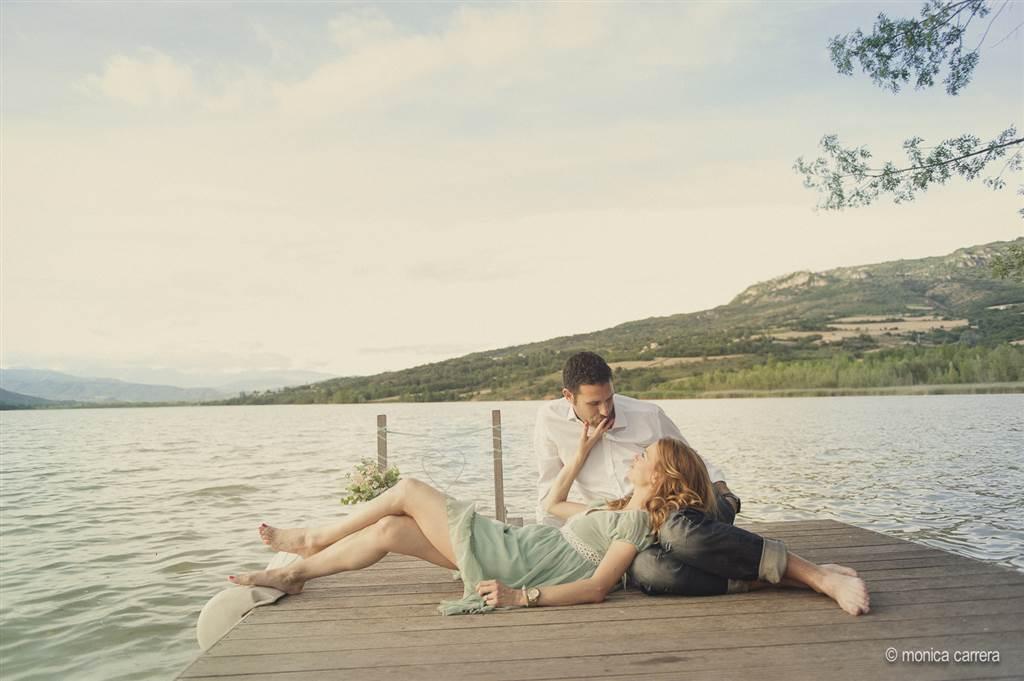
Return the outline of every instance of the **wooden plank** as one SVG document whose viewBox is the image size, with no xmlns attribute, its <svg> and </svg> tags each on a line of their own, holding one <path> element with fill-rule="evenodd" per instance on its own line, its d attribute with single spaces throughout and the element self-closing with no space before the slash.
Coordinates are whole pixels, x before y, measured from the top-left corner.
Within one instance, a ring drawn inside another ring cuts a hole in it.
<svg viewBox="0 0 1024 681">
<path fill-rule="evenodd" d="M 343 588 L 431 583 L 437 584 L 458 583 L 453 577 L 455 573 L 444 568 L 423 564 L 420 569 L 405 569 L 388 571 L 378 570 L 367 570 L 335 576 L 311 582 L 307 585 L 307 591 L 320 591 L 339 587 Z M 806 559 L 822 562 L 874 563 L 880 560 L 896 560 L 929 556 L 949 562 L 950 555 L 937 550 L 924 548 L 904 542 L 892 544 L 875 545 L 829 549 L 816 548 L 799 552 Z M 992 571 L 1016 572 L 1007 568 L 990 563 L 955 556 L 952 562 L 973 566 L 979 572 Z"/>
<path fill-rule="evenodd" d="M 697 598 L 649 597 L 636 593 L 631 596 L 615 594 L 602 604 L 550 607 L 530 612 L 536 617 L 540 613 L 553 613 L 567 610 L 578 612 L 603 609 L 681 607 L 690 611 L 698 601 L 711 602 L 711 607 L 724 607 L 725 599 L 764 600 L 776 600 L 808 599 L 832 605 L 826 597 L 808 591 L 793 589 L 767 589 L 745 594 Z M 250 616 L 255 623 L 318 621 L 340 618 L 359 619 L 398 617 L 437 617 L 436 602 L 419 605 L 375 606 L 352 607 L 343 612 L 331 607 L 295 610 L 286 607 L 270 606 L 256 609 Z M 953 576 L 927 577 L 904 576 L 868 582 L 873 602 L 878 594 L 890 591 L 906 591 L 927 590 L 966 586 L 1024 584 L 1024 573 L 997 573 L 966 574 Z"/>
<path fill-rule="evenodd" d="M 371 596 L 379 594 L 410 594 L 431 592 L 440 593 L 451 593 L 462 592 L 462 582 L 447 575 L 437 582 L 428 582 L 413 584 L 399 584 L 385 583 L 377 585 L 350 586 L 345 583 L 345 575 L 320 579 L 321 585 L 318 589 L 307 588 L 306 592 L 315 591 L 318 599 Z M 962 564 L 966 560 L 960 557 L 930 549 L 912 552 L 885 559 L 877 559 L 867 555 L 854 559 L 843 562 L 868 576 L 873 571 L 902 566 L 911 567 L 932 567 L 940 565 Z M 278 603 L 295 603 L 299 596 Z"/>
<path fill-rule="evenodd" d="M 530 659 L 573 657 L 612 654 L 665 654 L 696 650 L 717 650 L 725 652 L 735 647 L 768 647 L 814 643 L 841 643 L 864 640 L 895 642 L 907 635 L 909 624 L 905 621 L 876 620 L 868 623 L 853 621 L 844 624 L 833 623 L 826 627 L 814 625 L 742 630 L 742 637 L 724 636 L 722 631 L 695 631 L 677 632 L 662 623 L 634 633 L 635 623 L 627 630 L 622 626 L 618 635 L 599 639 L 590 637 L 588 629 L 577 629 L 574 637 L 555 640 L 545 637 L 529 639 Z M 208 655 L 201 669 L 229 671 L 233 673 L 245 671 L 284 671 L 319 668 L 367 668 L 384 665 L 438 664 L 452 662 L 486 662 L 496 659 L 516 659 L 523 646 L 516 643 L 499 641 L 488 645 L 475 646 L 460 641 L 444 644 L 390 646 L 383 655 L 379 650 L 329 650 L 318 652 L 290 652 L 250 655 Z M 974 630 L 980 625 L 989 633 L 1017 632 L 1024 642 L 1024 623 L 1017 613 L 916 619 L 912 624 L 915 635 L 946 636 Z"/>
<path fill-rule="evenodd" d="M 989 681 L 1009 678 L 1020 679 L 1020 670 L 1001 665 L 923 665 L 915 669 L 912 678 L 916 681 Z M 559 677 L 558 681 L 589 681 L 596 679 L 603 681 L 693 681 L 723 681 L 723 672 L 717 670 L 692 673 L 687 671 L 649 674 L 645 672 L 631 675 Z M 812 670 L 800 665 L 771 666 L 771 668 L 758 670 L 749 677 L 761 681 L 791 681 L 802 678 L 818 679 L 822 669 Z M 855 661 L 828 664 L 828 679 L 869 679 L 878 668 L 874 666 Z M 886 674 L 884 678 L 891 678 L 896 675 Z"/>
<path fill-rule="evenodd" d="M 801 520 L 797 521 L 753 521 L 749 522 L 741 521 L 736 525 L 751 529 L 757 533 L 775 531 L 815 531 L 841 529 L 847 529 L 855 526 L 832 520 Z"/>
<path fill-rule="evenodd" d="M 225 640 L 249 638 L 280 638 L 304 636 L 345 636 L 351 633 L 371 632 L 386 634 L 421 630 L 467 628 L 490 626 L 503 627 L 539 625 L 564 622 L 567 618 L 560 616 L 537 622 L 532 620 L 523 622 L 507 620 L 505 612 L 488 617 L 499 618 L 493 622 L 477 619 L 470 623 L 462 617 L 408 618 L 403 617 L 366 620 L 329 620 L 303 623 L 303 625 L 248 622 L 246 627 L 237 627 L 226 636 Z M 891 592 L 873 596 L 874 615 L 884 608 L 917 603 L 953 603 L 1018 598 L 1024 595 L 1024 584 L 1007 586 L 967 587 L 921 592 Z M 719 604 L 716 609 L 710 603 L 700 607 L 683 607 L 686 601 L 678 605 L 678 611 L 670 615 L 677 618 L 700 617 L 710 614 L 727 614 L 733 616 L 770 611 L 777 613 L 798 611 L 837 610 L 830 602 L 808 595 L 805 599 L 795 600 L 790 599 L 771 604 L 748 601 L 740 603 L 721 603 L 722 597 L 718 597 Z M 607 613 L 596 609 L 587 616 L 576 612 L 572 621 L 577 623 L 608 621 Z M 530 618 L 543 611 L 538 610 L 530 613 Z"/>
<path fill-rule="evenodd" d="M 453 581 L 450 571 L 437 567 L 422 570 L 397 570 L 389 573 L 365 571 L 350 572 L 345 575 L 345 584 L 351 586 L 365 586 L 387 584 L 445 583 Z M 318 580 L 309 582 L 305 591 L 315 591 L 328 588 L 331 582 L 326 580 Z"/>
<path fill-rule="evenodd" d="M 852 617 L 837 608 L 831 610 L 745 613 L 740 618 L 732 611 L 699 617 L 678 618 L 666 613 L 628 623 L 629 636 L 656 636 L 670 629 L 674 635 L 717 631 L 724 632 L 745 632 L 749 630 L 850 624 Z M 404 632 L 401 637 L 402 645 L 485 644 L 499 644 L 512 641 L 551 640 L 568 641 L 581 635 L 579 623 L 554 623 L 546 625 L 493 627 L 479 627 L 468 629 L 433 629 Z M 274 640 L 230 639 L 213 648 L 209 654 L 216 656 L 381 648 L 387 649 L 394 645 L 394 639 L 363 631 L 353 631 L 344 636 L 305 636 Z M 917 619 L 954 618 L 990 614 L 1024 613 L 1024 596 L 990 602 L 984 601 L 930 604 L 912 604 L 897 608 L 887 608 L 872 614 L 866 623 L 858 622 L 858 626 L 871 627 L 883 622 L 901 621 L 912 627 Z M 587 624 L 585 634 L 587 638 L 613 637 L 623 635 L 624 622 L 603 620 Z"/>
<path fill-rule="evenodd" d="M 390 556 L 370 570 L 313 581 L 304 593 L 256 610 L 180 676 L 253 681 L 320 679 L 478 679 L 520 681 L 588 679 L 677 679 L 684 672 L 688 681 L 755 678 L 760 681 L 818 679 L 826 669 L 829 681 L 875 678 L 956 680 L 1021 677 L 1024 664 L 1024 573 L 833 521 L 812 521 L 752 524 L 749 529 L 783 539 L 792 550 L 814 561 L 847 563 L 861 572 L 872 592 L 872 614 L 858 618 L 849 617 L 827 598 L 805 590 L 771 589 L 744 594 L 700 598 L 648 597 L 633 590 L 615 593 L 604 603 L 445 618 L 436 613 L 437 600 L 458 597 L 463 588 L 450 571 L 405 557 Z M 1001 664 L 886 664 L 881 654 L 890 645 L 902 650 L 999 649 Z"/>
<path fill-rule="evenodd" d="M 372 590 L 356 587 L 333 586 L 315 592 L 292 597 L 279 603 L 295 609 L 316 608 L 341 608 L 353 604 L 380 605 L 410 603 L 428 603 L 460 596 L 463 590 L 461 581 L 452 581 L 431 590 L 430 584 L 400 585 L 393 588 L 383 587 Z M 916 568 L 934 568 L 946 566 L 960 567 L 964 562 L 953 556 L 931 552 L 921 556 L 872 561 L 866 558 L 859 561 L 848 561 L 843 563 L 858 570 L 865 579 L 872 580 L 878 575 L 889 577 L 888 571 Z"/>
<path fill-rule="evenodd" d="M 449 591 L 461 593 L 463 589 L 461 581 L 448 578 L 442 581 L 392 585 L 386 584 L 351 586 L 341 582 L 333 582 L 321 589 L 306 589 L 303 594 L 315 594 L 319 597 L 358 595 L 368 596 L 384 594 L 391 594 L 437 592 L 445 592 Z M 279 602 L 279 607 L 283 607 L 289 602 L 294 602 L 297 597 L 287 597 Z"/>
<path fill-rule="evenodd" d="M 658 611 L 666 608 L 679 611 L 680 615 L 738 609 L 760 609 L 777 611 L 786 608 L 822 607 L 831 608 L 836 607 L 829 598 L 808 590 L 781 588 L 741 594 L 707 597 L 650 597 L 640 594 L 612 594 L 604 603 L 575 606 L 554 606 L 531 610 L 514 610 L 492 614 L 505 621 L 509 616 L 534 618 L 560 616 L 567 613 L 579 614 L 594 611 L 597 617 L 606 617 L 601 611 L 612 610 L 624 617 L 627 610 L 636 610 L 635 617 L 657 616 Z M 956 586 L 918 591 L 903 589 L 888 590 L 881 589 L 872 593 L 872 604 L 918 602 L 957 602 L 969 598 L 984 600 L 990 598 L 989 593 L 998 594 L 1002 597 L 1016 597 L 1024 587 L 1024 580 L 1015 584 L 990 584 L 979 587 Z M 387 619 L 388 613 L 406 620 L 413 619 L 409 611 L 386 604 L 378 605 L 375 598 L 336 607 L 317 607 L 303 608 L 301 612 L 319 610 L 337 610 L 340 618 L 344 611 L 353 610 L 351 619 Z M 294 612 L 290 609 L 270 606 L 258 610 L 265 621 L 273 620 L 273 612 Z M 435 601 L 424 599 L 423 605 L 429 608 L 436 605 Z M 445 622 L 461 621 L 461 617 L 444 618 Z M 370 618 L 375 611 L 382 617 Z M 416 598 L 424 598 L 417 593 Z"/>
<path fill-rule="evenodd" d="M 805 628 L 800 641 L 736 641 L 718 634 L 652 639 L 628 636 L 610 640 L 541 641 L 530 645 L 478 648 L 470 646 L 416 647 L 394 647 L 387 656 L 375 651 L 346 651 L 333 653 L 238 656 L 200 658 L 183 674 L 183 678 L 304 671 L 315 672 L 340 672 L 332 678 L 386 679 L 401 675 L 404 681 L 435 679 L 478 679 L 484 676 L 490 681 L 540 679 L 586 674 L 594 677 L 616 674 L 668 672 L 716 670 L 720 673 L 743 669 L 759 672 L 776 662 L 787 663 L 798 660 L 821 673 L 823 664 L 830 668 L 838 660 L 864 660 L 865 669 L 888 670 L 887 676 L 910 669 L 902 678 L 912 678 L 917 665 L 886 665 L 883 655 L 889 645 L 903 649 L 996 649 L 1011 665 L 1024 655 L 1024 639 L 1019 630 L 997 628 L 981 634 L 960 634 L 950 621 L 934 621 L 918 625 L 911 636 L 900 622 L 887 627 L 871 627 L 871 637 L 836 639 L 832 628 Z"/>
<path fill-rule="evenodd" d="M 589 673 L 583 676 L 566 677 L 562 675 L 538 677 L 518 676 L 512 679 L 539 681 L 590 681 L 596 678 L 605 681 L 720 681 L 724 679 L 740 681 L 747 679 L 759 681 L 798 681 L 802 679 L 819 681 L 822 667 L 812 668 L 801 666 L 774 666 L 768 669 L 748 670 L 729 669 L 727 673 L 720 670 L 694 671 L 685 667 L 669 672 L 649 673 L 644 665 L 638 662 L 636 670 L 629 674 L 608 676 Z M 916 681 L 996 681 L 1007 678 L 1020 679 L 1020 671 L 997 665 L 994 669 L 974 668 L 963 665 L 963 669 L 944 667 L 927 667 L 916 670 L 912 677 L 887 674 L 881 678 L 910 678 Z M 380 670 L 374 670 L 368 677 L 340 670 L 332 671 L 293 672 L 244 675 L 231 675 L 212 677 L 222 681 L 302 681 L 349 680 L 385 678 Z M 830 681 L 862 681 L 878 675 L 878 669 L 853 661 L 835 661 L 828 664 Z M 479 679 L 491 676 L 466 676 L 451 678 Z M 405 670 L 396 670 L 394 674 L 409 675 Z M 435 671 L 438 675 L 451 672 L 447 669 Z M 444 676 L 434 676 L 438 680 Z"/>
</svg>

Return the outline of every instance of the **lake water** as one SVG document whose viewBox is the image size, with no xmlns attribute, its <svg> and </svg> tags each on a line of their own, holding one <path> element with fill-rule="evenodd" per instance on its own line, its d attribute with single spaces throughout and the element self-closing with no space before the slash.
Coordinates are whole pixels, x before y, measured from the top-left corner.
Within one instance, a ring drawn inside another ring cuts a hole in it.
<svg viewBox="0 0 1024 681">
<path fill-rule="evenodd" d="M 390 459 L 407 476 L 422 478 L 458 497 L 479 499 L 481 510 L 493 514 L 490 409 L 503 410 L 506 500 L 511 515 L 532 515 L 534 474 L 530 445 L 537 402 L 276 406 L 0 412 L 0 668 L 4 679 L 171 679 L 198 653 L 194 623 L 203 604 L 227 584 L 225 575 L 263 567 L 272 555 L 256 538 L 259 521 L 288 525 L 323 521 L 337 515 L 347 473 L 361 457 L 376 458 L 376 413 L 388 414 Z M 745 520 L 834 519 L 1024 571 L 1024 395 L 982 395 L 659 401 L 694 446 L 725 470 L 730 486 L 742 497 Z"/>
</svg>

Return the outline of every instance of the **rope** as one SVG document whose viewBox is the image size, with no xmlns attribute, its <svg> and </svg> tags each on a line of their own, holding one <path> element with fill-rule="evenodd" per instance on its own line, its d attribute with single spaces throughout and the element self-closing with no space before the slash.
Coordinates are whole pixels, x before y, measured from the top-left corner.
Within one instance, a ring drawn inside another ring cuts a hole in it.
<svg viewBox="0 0 1024 681">
<path fill-rule="evenodd" d="M 394 434 L 403 436 L 426 439 L 434 437 L 433 433 L 413 433 L 394 430 L 390 428 L 384 428 L 378 430 L 378 439 Z M 485 426 L 487 427 L 457 431 L 446 431 L 443 433 L 446 437 L 453 436 L 459 436 L 470 435 L 487 431 L 494 431 L 494 426 Z"/>
<path fill-rule="evenodd" d="M 468 458 L 464 450 L 455 446 L 448 451 L 455 451 L 461 458 L 461 465 L 455 477 L 443 489 L 433 477 L 427 467 L 427 456 L 420 454 L 419 459 L 423 474 L 435 488 L 445 493 L 456 483 L 460 480 L 468 464 Z M 385 427 L 378 428 L 377 437 L 378 441 L 387 441 L 389 435 L 398 435 L 411 438 L 425 440 L 436 440 L 437 436 L 433 433 L 418 433 L 399 431 Z M 445 437 L 458 437 L 477 434 L 489 431 L 493 434 L 496 429 L 494 425 L 485 427 L 440 433 Z M 491 451 L 484 454 L 494 455 Z"/>
<path fill-rule="evenodd" d="M 447 494 L 449 488 L 457 482 L 458 482 L 466 468 L 467 462 L 467 457 L 460 452 L 462 459 L 462 464 L 457 475 L 449 483 L 442 491 L 443 493 Z M 440 489 L 440 487 L 427 470 L 425 457 L 420 457 L 421 468 L 424 474 L 430 481 L 432 485 L 435 489 Z"/>
</svg>

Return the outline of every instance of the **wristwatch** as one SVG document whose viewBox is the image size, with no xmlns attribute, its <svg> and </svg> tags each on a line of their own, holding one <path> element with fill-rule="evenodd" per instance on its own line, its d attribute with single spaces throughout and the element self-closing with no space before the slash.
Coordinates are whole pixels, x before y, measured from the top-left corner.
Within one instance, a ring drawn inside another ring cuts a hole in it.
<svg viewBox="0 0 1024 681">
<path fill-rule="evenodd" d="M 524 586 L 523 589 L 526 600 L 526 607 L 536 607 L 538 603 L 541 594 L 540 589 L 536 587 L 528 588 Z"/>
</svg>

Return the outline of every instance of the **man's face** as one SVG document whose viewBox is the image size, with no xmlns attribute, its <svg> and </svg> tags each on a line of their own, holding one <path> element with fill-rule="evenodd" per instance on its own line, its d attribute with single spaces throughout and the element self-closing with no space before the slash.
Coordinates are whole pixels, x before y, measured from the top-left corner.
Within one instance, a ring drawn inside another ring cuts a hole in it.
<svg viewBox="0 0 1024 681">
<path fill-rule="evenodd" d="M 580 420 L 588 423 L 593 427 L 599 425 L 602 420 L 606 418 L 614 419 L 614 406 L 613 399 L 614 391 L 611 383 L 594 385 L 588 384 L 581 385 L 575 394 L 563 388 L 563 396 L 572 402 L 575 413 Z"/>
</svg>

